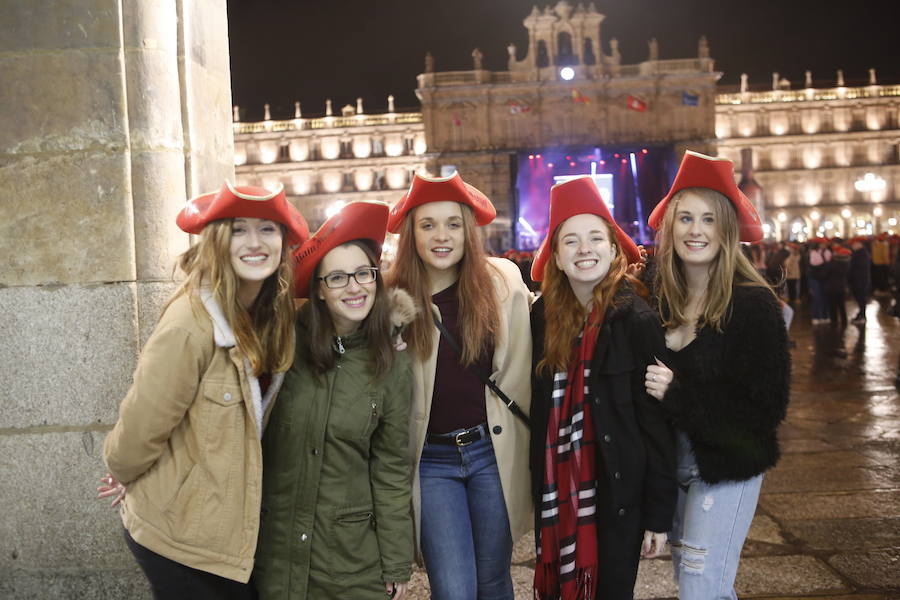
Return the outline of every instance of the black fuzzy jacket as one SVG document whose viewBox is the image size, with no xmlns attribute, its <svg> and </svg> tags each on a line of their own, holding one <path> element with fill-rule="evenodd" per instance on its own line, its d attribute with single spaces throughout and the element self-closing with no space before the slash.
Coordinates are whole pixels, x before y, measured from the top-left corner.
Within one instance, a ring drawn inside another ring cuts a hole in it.
<svg viewBox="0 0 900 600">
<path fill-rule="evenodd" d="M 670 530 L 677 494 L 674 435 L 660 403 L 646 394 L 644 383 L 647 364 L 654 364 L 654 356 L 666 361 L 665 340 L 657 314 L 623 282 L 612 306 L 608 309 L 597 342 L 591 367 L 590 388 L 593 397 L 592 416 L 596 433 L 598 494 L 599 578 L 597 589 L 600 596 L 611 600 L 632 598 L 643 530 L 666 532 Z M 530 459 L 536 523 L 540 522 L 541 490 L 544 473 L 544 452 L 554 375 L 533 371 L 531 453 Z M 535 367 L 543 354 L 545 328 L 544 301 L 542 297 L 533 306 L 531 316 Z"/>
<path fill-rule="evenodd" d="M 787 347 L 787 337 L 780 303 L 766 287 L 735 286 L 725 324 L 721 333 L 709 327 L 700 327 L 695 339 L 679 352 L 668 352 L 675 378 L 662 401 L 677 428 L 685 432 L 689 438 L 697 461 L 700 477 L 708 483 L 730 480 L 743 480 L 761 473 L 775 465 L 780 455 L 776 429 L 785 416 L 789 398 L 790 356 Z"/>
</svg>

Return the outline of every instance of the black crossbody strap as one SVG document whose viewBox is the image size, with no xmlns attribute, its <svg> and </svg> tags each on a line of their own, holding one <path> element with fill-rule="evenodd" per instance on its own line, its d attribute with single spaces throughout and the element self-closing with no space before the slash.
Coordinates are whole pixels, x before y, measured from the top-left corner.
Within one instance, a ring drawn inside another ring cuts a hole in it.
<svg viewBox="0 0 900 600">
<path fill-rule="evenodd" d="M 514 400 L 510 399 L 496 384 L 493 380 L 481 373 L 476 371 L 476 374 L 490 390 L 498 396 L 515 416 L 521 419 L 530 429 L 530 422 L 529 418 L 521 409 Z M 437 316 L 433 314 L 433 319 L 436 326 L 440 333 L 459 357 L 463 356 L 461 348 L 455 339 L 443 324 Z"/>
</svg>

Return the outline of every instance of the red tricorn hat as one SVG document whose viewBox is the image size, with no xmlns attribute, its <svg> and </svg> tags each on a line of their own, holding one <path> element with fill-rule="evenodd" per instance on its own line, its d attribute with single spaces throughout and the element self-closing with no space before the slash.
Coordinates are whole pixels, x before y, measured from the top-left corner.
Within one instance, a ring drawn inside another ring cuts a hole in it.
<svg viewBox="0 0 900 600">
<path fill-rule="evenodd" d="M 551 241 L 560 225 L 571 217 L 582 214 L 592 214 L 598 216 L 608 223 L 615 235 L 620 251 L 624 252 L 629 264 L 641 262 L 640 252 L 633 240 L 620 228 L 613 218 L 591 176 L 581 176 L 553 186 L 550 191 L 550 221 L 547 235 L 535 255 L 531 270 L 532 281 L 542 281 L 545 266 L 551 255 Z"/>
<path fill-rule="evenodd" d="M 688 188 L 709 188 L 722 194 L 730 200 L 736 211 L 740 230 L 740 241 L 751 242 L 761 240 L 764 236 L 759 215 L 752 203 L 738 188 L 734 181 L 734 170 L 732 161 L 722 158 L 712 157 L 688 150 L 685 154 L 668 194 L 659 202 L 650 215 L 647 223 L 655 230 L 659 230 L 664 215 L 669 202 L 678 191 Z"/>
<path fill-rule="evenodd" d="M 392 233 L 398 233 L 403 220 L 407 213 L 413 208 L 428 203 L 442 201 L 452 201 L 467 205 L 473 210 L 477 225 L 482 226 L 486 225 L 493 221 L 496 216 L 496 211 L 490 200 L 479 190 L 463 181 L 458 172 L 454 172 L 450 177 L 442 178 L 429 178 L 418 174 L 414 175 L 409 190 L 391 210 L 388 226 L 388 230 Z"/>
<path fill-rule="evenodd" d="M 293 255 L 297 263 L 294 270 L 295 283 L 294 290 L 295 297 L 303 298 L 308 297 L 310 281 L 319 263 L 329 251 L 345 243 L 355 240 L 363 240 L 370 243 L 377 257 L 381 255 L 381 248 L 384 241 L 389 211 L 388 205 L 379 201 L 358 201 L 347 204 L 337 213 L 328 219 Z"/>
<path fill-rule="evenodd" d="M 310 236 L 308 226 L 299 211 L 288 202 L 281 183 L 276 191 L 254 186 L 234 186 L 227 180 L 220 191 L 202 194 L 189 200 L 176 217 L 176 224 L 184 231 L 191 234 L 199 234 L 208 223 L 216 220 L 232 218 L 255 218 L 271 220 L 287 227 L 287 245 L 300 245 Z"/>
</svg>

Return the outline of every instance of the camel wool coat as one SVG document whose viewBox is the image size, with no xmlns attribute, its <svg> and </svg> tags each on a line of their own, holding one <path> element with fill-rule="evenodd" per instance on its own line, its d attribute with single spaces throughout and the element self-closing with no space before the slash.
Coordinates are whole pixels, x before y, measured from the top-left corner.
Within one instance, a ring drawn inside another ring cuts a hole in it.
<svg viewBox="0 0 900 600">
<path fill-rule="evenodd" d="M 529 310 L 533 295 L 524 284 L 518 267 L 508 259 L 488 258 L 498 305 L 499 334 L 493 354 L 491 377 L 500 389 L 527 414 L 530 410 L 531 396 L 531 357 L 532 347 Z M 498 397 L 485 386 L 486 411 L 510 525 L 513 542 L 533 528 L 533 509 L 530 491 L 529 450 L 530 436 L 528 428 Z M 427 434 L 436 369 L 439 333 L 436 327 L 432 330 L 432 351 L 426 361 L 413 360 L 412 370 L 414 379 L 410 420 L 410 450 L 413 469 L 413 501 L 417 556 L 420 556 L 421 498 L 419 475 L 419 463 Z M 438 308 L 432 304 L 431 309 L 440 319 Z"/>
</svg>

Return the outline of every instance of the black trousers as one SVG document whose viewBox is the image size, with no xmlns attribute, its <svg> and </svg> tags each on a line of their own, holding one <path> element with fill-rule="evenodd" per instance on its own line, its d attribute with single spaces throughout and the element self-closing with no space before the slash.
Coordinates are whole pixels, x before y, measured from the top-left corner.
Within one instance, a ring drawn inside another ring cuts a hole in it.
<svg viewBox="0 0 900 600">
<path fill-rule="evenodd" d="M 148 580 L 155 600 L 257 600 L 255 589 L 251 583 L 242 583 L 189 567 L 155 553 L 137 543 L 131 536 L 128 531 L 123 529 L 125 541 Z"/>
<path fill-rule="evenodd" d="M 847 325 L 847 318 L 844 291 L 828 293 L 827 298 L 830 317 L 832 324 L 839 324 L 843 326 Z"/>
<path fill-rule="evenodd" d="M 786 279 L 786 285 L 788 294 L 789 302 L 793 303 L 797 300 L 798 296 L 799 288 L 799 279 Z"/>
<path fill-rule="evenodd" d="M 868 299 L 868 288 L 858 287 L 851 286 L 851 292 L 858 305 L 858 310 L 857 317 L 865 317 L 866 306 Z"/>
</svg>

